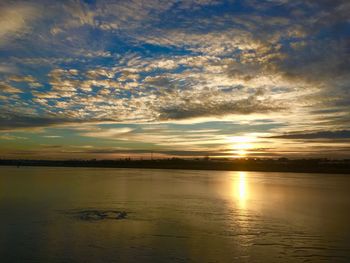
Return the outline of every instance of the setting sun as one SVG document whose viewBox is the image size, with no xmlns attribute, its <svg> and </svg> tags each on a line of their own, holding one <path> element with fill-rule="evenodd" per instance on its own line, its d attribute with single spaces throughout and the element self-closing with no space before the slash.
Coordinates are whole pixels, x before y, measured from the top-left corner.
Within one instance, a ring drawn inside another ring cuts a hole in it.
<svg viewBox="0 0 350 263">
<path fill-rule="evenodd" d="M 242 157 L 247 155 L 248 154 L 248 150 L 252 149 L 254 146 L 253 144 L 256 138 L 250 135 L 245 135 L 247 136 L 237 136 L 229 137 L 229 142 L 230 142 L 232 146 L 233 152 L 236 156 Z"/>
<path fill-rule="evenodd" d="M 248 151 L 243 150 L 239 150 L 234 152 L 241 157 L 242 157 L 246 156 L 247 152 Z"/>
</svg>

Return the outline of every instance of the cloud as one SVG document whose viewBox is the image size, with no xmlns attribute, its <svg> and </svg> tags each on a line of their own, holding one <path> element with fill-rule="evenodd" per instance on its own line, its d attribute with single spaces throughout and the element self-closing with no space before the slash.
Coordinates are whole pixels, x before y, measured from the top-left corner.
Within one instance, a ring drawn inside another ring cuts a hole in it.
<svg viewBox="0 0 350 263">
<path fill-rule="evenodd" d="M 16 73 L 18 71 L 17 68 L 12 65 L 4 64 L 0 64 L 0 73 Z"/>
<path fill-rule="evenodd" d="M 21 90 L 10 85 L 6 83 L 0 83 L 0 92 L 14 94 L 18 93 L 22 93 L 22 91 Z"/>
<path fill-rule="evenodd" d="M 217 102 L 213 101 L 202 101 L 197 104 L 189 102 L 178 105 L 172 105 L 166 106 L 160 109 L 160 114 L 159 118 L 162 120 L 175 119 L 182 119 L 199 117 L 216 116 L 223 116 L 233 114 L 240 114 L 267 113 L 279 111 L 285 108 L 281 105 L 275 105 L 269 101 L 262 101 L 258 100 L 253 97 L 248 97 L 250 98 L 240 100 L 232 101 Z"/>
<path fill-rule="evenodd" d="M 132 0 L 128 1 L 98 1 L 93 4 L 89 4 L 81 1 L 71 1 L 64 6 L 65 11 L 70 15 L 61 26 L 66 29 L 84 26 L 86 25 L 103 30 L 129 30 L 129 31 L 147 27 L 153 23 L 159 22 L 163 13 L 164 13 L 177 5 L 180 10 L 189 9 L 196 9 L 202 6 L 218 4 L 220 1 L 206 0 L 179 0 L 181 1 L 173 0 L 166 1 L 156 0 Z M 60 28 L 55 27 L 53 32 L 61 32 Z"/>
<path fill-rule="evenodd" d="M 0 46 L 8 43 L 11 39 L 20 37 L 29 32 L 30 28 L 30 24 L 37 19 L 40 13 L 40 8 L 32 3 L 24 3 L 4 4 L 4 3 L 0 5 Z"/>
<path fill-rule="evenodd" d="M 97 154 L 120 154 L 129 155 L 142 154 L 149 158 L 151 153 L 156 156 L 157 155 L 169 156 L 190 157 L 200 157 L 209 156 L 213 157 L 218 156 L 229 156 L 232 154 L 222 151 L 202 151 L 180 150 L 168 150 L 134 149 L 124 149 L 126 150 L 119 149 L 107 148 L 103 148 L 99 149 L 90 149 L 82 151 L 80 152 L 82 153 Z"/>
<path fill-rule="evenodd" d="M 19 136 L 15 136 L 7 133 L 5 134 L 0 134 L 0 140 L 15 140 L 24 139 L 28 139 L 25 137 Z"/>
<path fill-rule="evenodd" d="M 36 80 L 33 76 L 27 75 L 29 76 L 12 75 L 7 79 L 10 81 L 18 82 L 22 82 L 35 83 L 36 81 Z"/>
<path fill-rule="evenodd" d="M 133 129 L 126 127 L 122 128 L 110 128 L 112 129 L 93 128 L 92 131 L 80 133 L 83 136 L 97 138 L 117 139 L 121 135 L 129 133 L 133 131 Z"/>
<path fill-rule="evenodd" d="M 350 130 L 339 130 L 337 131 L 323 131 L 313 132 L 303 133 L 297 132 L 279 135 L 269 137 L 267 138 L 284 139 L 350 139 Z"/>
<path fill-rule="evenodd" d="M 66 125 L 74 123 L 76 124 L 84 122 L 78 119 L 68 119 L 56 116 L 42 116 L 20 115 L 12 113 L 7 113 L 2 112 L 0 115 L 0 130 L 15 130 L 17 129 L 22 130 L 36 128 L 43 128 L 53 126 Z"/>
</svg>

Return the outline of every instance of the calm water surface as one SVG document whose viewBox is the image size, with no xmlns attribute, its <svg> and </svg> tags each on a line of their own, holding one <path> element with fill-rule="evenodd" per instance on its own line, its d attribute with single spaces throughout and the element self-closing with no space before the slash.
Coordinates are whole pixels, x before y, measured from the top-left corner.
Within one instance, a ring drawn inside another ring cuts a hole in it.
<svg viewBox="0 0 350 263">
<path fill-rule="evenodd" d="M 0 167 L 0 262 L 180 262 L 350 262 L 350 176 L 341 175 L 247 172 L 122 169 L 92 169 L 82 168 Z M 127 212 L 126 219 L 83 220 L 75 215 L 84 210 L 114 210 Z"/>
</svg>

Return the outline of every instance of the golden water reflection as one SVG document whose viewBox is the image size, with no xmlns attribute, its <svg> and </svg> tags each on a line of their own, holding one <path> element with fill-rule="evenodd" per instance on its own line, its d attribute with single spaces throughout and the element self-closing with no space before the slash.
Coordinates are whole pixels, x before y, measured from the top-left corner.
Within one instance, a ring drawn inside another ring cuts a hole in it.
<svg viewBox="0 0 350 263">
<path fill-rule="evenodd" d="M 232 182 L 233 200 L 233 206 L 235 213 L 233 219 L 236 225 L 235 231 L 239 234 L 239 241 L 242 246 L 246 247 L 250 246 L 252 240 L 252 236 L 248 234 L 251 228 L 251 222 L 249 213 L 249 209 L 250 189 L 248 181 L 248 176 L 246 172 L 239 172 L 234 175 Z"/>
<path fill-rule="evenodd" d="M 235 177 L 233 181 L 233 185 L 234 197 L 237 202 L 239 208 L 242 209 L 246 209 L 247 203 L 249 196 L 249 189 L 248 185 L 246 172 L 239 172 L 237 177 Z"/>
</svg>

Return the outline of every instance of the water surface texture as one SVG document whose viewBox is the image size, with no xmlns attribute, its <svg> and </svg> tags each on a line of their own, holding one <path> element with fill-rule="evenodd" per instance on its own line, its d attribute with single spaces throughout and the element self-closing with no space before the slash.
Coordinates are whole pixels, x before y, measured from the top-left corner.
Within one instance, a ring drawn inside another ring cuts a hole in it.
<svg viewBox="0 0 350 263">
<path fill-rule="evenodd" d="M 345 175 L 250 172 L 159 170 L 125 169 L 16 167 L 0 167 L 0 262 L 186 262 L 350 262 L 350 177 Z"/>
</svg>

